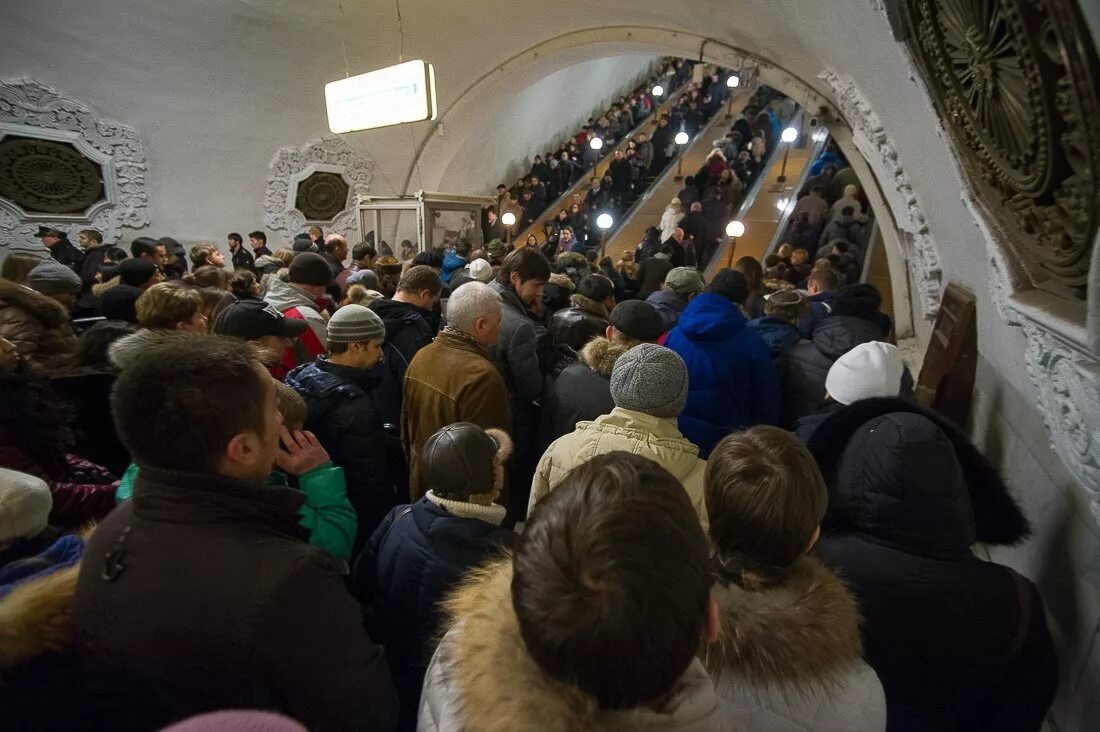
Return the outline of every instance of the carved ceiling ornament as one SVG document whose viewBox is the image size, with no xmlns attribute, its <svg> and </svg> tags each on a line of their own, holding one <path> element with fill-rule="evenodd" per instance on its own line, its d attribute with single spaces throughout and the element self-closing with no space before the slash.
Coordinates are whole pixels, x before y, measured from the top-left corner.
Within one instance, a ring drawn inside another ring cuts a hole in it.
<svg viewBox="0 0 1100 732">
<path fill-rule="evenodd" d="M 912 30 L 908 43 L 923 71 L 937 109 L 956 144 L 964 172 L 991 220 L 1004 228 L 1002 239 L 1024 266 L 1032 285 L 1068 298 L 1086 299 L 1092 248 L 1100 221 L 1100 67 L 1075 0 L 916 0 L 905 5 Z"/>
<path fill-rule="evenodd" d="M 943 286 L 939 254 L 927 223 L 924 210 L 899 159 L 897 150 L 887 135 L 880 118 L 851 77 L 842 76 L 831 69 L 825 69 L 818 77 L 830 85 L 836 105 L 853 133 L 853 142 L 872 166 L 882 183 L 893 180 L 895 190 L 887 195 L 897 226 L 901 229 L 906 258 L 918 296 L 917 304 L 925 320 L 934 320 L 939 310 Z"/>
<path fill-rule="evenodd" d="M 271 160 L 264 202 L 266 228 L 271 232 L 281 232 L 287 245 L 312 223 L 324 223 L 331 232 L 347 235 L 356 232 L 358 227 L 355 206 L 358 196 L 369 192 L 375 168 L 374 162 L 363 156 L 339 137 L 329 136 L 308 143 L 300 148 L 282 147 Z M 312 218 L 300 209 L 299 205 L 306 205 L 309 214 L 332 214 L 324 218 Z M 337 179 L 343 183 L 343 189 L 336 183 Z M 340 189 L 345 193 L 341 199 Z"/>
<path fill-rule="evenodd" d="M 0 245 L 19 249 L 40 248 L 33 236 L 41 225 L 52 225 L 68 232 L 74 242 L 79 229 L 92 228 L 102 232 L 105 244 L 117 244 L 122 237 L 122 228 L 139 229 L 149 224 L 145 173 L 147 165 L 145 146 L 132 128 L 103 117 L 82 102 L 66 97 L 52 87 L 31 78 L 0 79 Z"/>
</svg>

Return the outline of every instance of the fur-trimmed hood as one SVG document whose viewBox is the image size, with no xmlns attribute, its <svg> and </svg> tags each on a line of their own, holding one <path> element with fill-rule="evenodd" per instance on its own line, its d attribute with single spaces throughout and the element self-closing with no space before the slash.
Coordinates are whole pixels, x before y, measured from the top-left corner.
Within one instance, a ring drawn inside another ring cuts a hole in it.
<svg viewBox="0 0 1100 732">
<path fill-rule="evenodd" d="M 443 605 L 448 620 L 443 627 L 454 626 L 441 645 L 428 676 L 424 692 L 426 705 L 430 710 L 437 704 L 450 706 L 461 719 L 449 720 L 440 729 L 462 728 L 474 732 L 516 732 L 594 730 L 679 730 L 695 732 L 729 729 L 710 680 L 698 662 L 692 662 L 661 712 L 646 708 L 620 712 L 600 712 L 593 697 L 572 685 L 548 677 L 528 655 L 511 602 L 512 561 L 509 557 L 472 571 Z"/>
<path fill-rule="evenodd" d="M 69 323 L 69 314 L 61 304 L 51 298 L 32 289 L 0 278 L 0 305 L 17 308 L 36 318 L 47 328 L 57 328 Z"/>
<path fill-rule="evenodd" d="M 186 331 L 172 330 L 159 330 L 141 329 L 133 333 L 122 337 L 109 346 L 108 357 L 111 363 L 121 370 L 125 370 L 143 353 L 154 347 L 164 345 L 183 339 L 205 337 L 202 335 Z"/>
<path fill-rule="evenodd" d="M 552 284 L 572 292 L 576 286 L 572 279 L 570 279 L 568 275 L 560 273 L 552 273 L 548 281 L 548 284 Z"/>
<path fill-rule="evenodd" d="M 629 348 L 615 344 L 603 336 L 593 337 L 580 352 L 580 360 L 593 371 L 603 376 L 610 377 L 615 363 Z"/>
<path fill-rule="evenodd" d="M 609 316 L 607 309 L 603 304 L 578 293 L 575 293 L 570 296 L 570 302 L 571 306 L 606 320 Z"/>
<path fill-rule="evenodd" d="M 862 650 L 859 613 L 856 601 L 838 577 L 815 557 L 805 556 L 795 562 L 781 585 L 749 591 L 732 582 L 715 585 L 711 592 L 719 607 L 720 629 L 718 641 L 700 653 L 716 683 L 727 681 L 734 686 L 779 687 L 804 693 L 818 692 L 836 683 L 861 660 Z"/>
<path fill-rule="evenodd" d="M 72 635 L 71 612 L 80 564 L 76 564 L 39 578 L 30 579 L 16 586 L 0 603 L 0 673 L 47 651 L 64 649 L 70 644 Z"/>
<path fill-rule="evenodd" d="M 890 414 L 919 415 L 932 422 L 951 444 L 968 491 L 976 540 L 989 544 L 1010 545 L 1019 543 L 1030 535 L 1030 525 L 998 471 L 959 428 L 941 415 L 900 398 L 873 398 L 856 402 L 832 414 L 815 431 L 807 443 L 830 487 L 831 505 L 835 499 L 840 461 L 847 446 L 864 425 L 871 421 Z"/>
</svg>

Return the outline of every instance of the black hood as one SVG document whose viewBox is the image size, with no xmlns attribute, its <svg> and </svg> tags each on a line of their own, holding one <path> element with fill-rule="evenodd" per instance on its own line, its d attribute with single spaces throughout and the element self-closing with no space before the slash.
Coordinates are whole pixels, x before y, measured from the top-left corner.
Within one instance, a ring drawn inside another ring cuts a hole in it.
<svg viewBox="0 0 1100 732">
<path fill-rule="evenodd" d="M 856 530 L 889 543 L 925 552 L 949 552 L 977 541 L 1002 545 L 1015 545 L 1030 535 L 1029 523 L 996 469 L 956 426 L 940 415 L 897 397 L 861 400 L 831 414 L 813 433 L 808 444 L 829 486 L 830 497 L 826 528 L 831 531 Z"/>
<path fill-rule="evenodd" d="M 880 320 L 882 299 L 880 293 L 870 284 L 853 284 L 836 291 L 832 304 L 831 314 L 860 318 L 875 323 Z"/>
<path fill-rule="evenodd" d="M 370 307 L 383 321 L 386 329 L 386 336 L 387 340 L 391 339 L 404 328 L 415 326 L 418 315 L 429 322 L 433 314 L 414 305 L 386 299 L 380 299 L 373 302 Z"/>
</svg>

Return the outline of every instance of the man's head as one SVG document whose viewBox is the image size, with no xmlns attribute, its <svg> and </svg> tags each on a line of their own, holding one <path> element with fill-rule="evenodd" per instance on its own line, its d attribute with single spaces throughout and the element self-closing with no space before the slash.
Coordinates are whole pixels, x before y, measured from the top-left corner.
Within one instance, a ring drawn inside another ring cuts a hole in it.
<svg viewBox="0 0 1100 732">
<path fill-rule="evenodd" d="M 810 296 L 825 292 L 829 292 L 838 289 L 839 285 L 839 278 L 836 273 L 831 267 L 819 268 L 815 268 L 808 277 L 807 286 L 807 291 Z"/>
<path fill-rule="evenodd" d="M 537 308 L 542 298 L 543 290 L 551 275 L 551 267 L 547 260 L 537 248 L 525 247 L 514 251 L 503 259 L 497 282 L 513 289 L 527 308 Z"/>
<path fill-rule="evenodd" d="M 252 347 L 236 339 L 211 336 L 173 340 L 148 349 L 120 374 L 111 395 L 112 411 L 119 436 L 139 466 L 228 476 L 261 484 L 273 469 L 278 448 L 278 431 L 282 421 L 277 408 L 275 382 L 261 366 Z"/>
<path fill-rule="evenodd" d="M 699 202 L 695 202 L 691 204 L 690 209 L 691 213 L 701 213 L 703 210 L 703 205 Z"/>
<path fill-rule="evenodd" d="M 495 346 L 499 339 L 502 316 L 502 301 L 496 290 L 489 285 L 477 281 L 465 283 L 456 289 L 448 300 L 446 314 L 447 324 L 474 338 L 478 344 L 487 349 Z"/>
<path fill-rule="evenodd" d="M 810 452 L 792 433 L 772 426 L 758 426 L 727 436 L 715 447 L 708 460 L 705 476 L 705 502 L 710 520 L 709 531 L 721 569 L 729 575 L 767 584 L 812 547 L 817 538 L 827 503 L 826 485 Z"/>
<path fill-rule="evenodd" d="M 54 227 L 40 226 L 38 232 L 35 236 L 41 239 L 44 246 L 51 249 L 66 238 L 64 232 Z"/>
<path fill-rule="evenodd" d="M 149 259 L 155 263 L 158 267 L 163 268 L 168 262 L 168 254 L 165 245 L 158 241 L 149 237 L 137 237 L 131 244 L 131 255 L 135 258 Z"/>
<path fill-rule="evenodd" d="M 203 243 L 192 247 L 189 256 L 194 268 L 198 268 L 204 266 L 210 266 L 221 268 L 225 266 L 225 260 L 224 256 L 216 245 L 212 243 Z"/>
<path fill-rule="evenodd" d="M 507 186 L 503 183 L 498 185 L 496 188 L 497 196 L 502 196 L 506 194 L 507 190 Z"/>
<path fill-rule="evenodd" d="M 253 342 L 268 353 L 275 357 L 281 357 L 285 350 L 292 345 L 291 339 L 300 336 L 309 325 L 304 320 L 286 317 L 272 306 L 258 299 L 245 299 L 230 305 L 221 312 L 214 324 L 214 333 Z"/>
<path fill-rule="evenodd" d="M 249 233 L 250 244 L 255 251 L 266 246 L 267 240 L 266 234 L 262 231 L 257 230 Z"/>
<path fill-rule="evenodd" d="M 122 261 L 119 267 L 119 275 L 120 283 L 138 288 L 144 291 L 151 287 L 164 281 L 164 274 L 152 260 L 140 258 L 131 258 Z"/>
<path fill-rule="evenodd" d="M 432 310 L 441 296 L 443 284 L 440 275 L 430 267 L 422 265 L 416 265 L 408 269 L 400 278 L 394 300 L 410 304 L 425 310 Z"/>
<path fill-rule="evenodd" d="M 523 642 L 531 659 L 548 675 L 592 695 L 602 709 L 626 709 L 654 702 L 668 693 L 690 664 L 702 637 L 712 641 L 717 635 L 717 612 L 710 597 L 706 539 L 682 484 L 663 468 L 645 458 L 623 452 L 614 452 L 594 458 L 572 471 L 532 513 L 514 551 L 511 595 Z"/>
<path fill-rule="evenodd" d="M 326 289 L 333 279 L 332 270 L 327 262 L 321 255 L 311 252 L 303 252 L 295 255 L 289 267 L 288 282 L 298 286 L 315 297 L 322 297 L 325 293 Z"/>
<path fill-rule="evenodd" d="M 376 247 L 368 242 L 363 241 L 356 244 L 352 250 L 352 259 L 362 269 L 370 268 L 377 256 Z"/>
<path fill-rule="evenodd" d="M 673 231 L 672 238 L 678 243 L 682 244 L 684 239 L 686 235 L 683 229 L 677 226 Z"/>
<path fill-rule="evenodd" d="M 239 233 L 232 232 L 227 235 L 227 243 L 231 251 L 234 251 L 243 244 L 243 239 Z"/>
<path fill-rule="evenodd" d="M 670 290 L 689 300 L 697 294 L 704 290 L 705 284 L 699 272 L 692 267 L 678 267 L 673 269 L 667 274 L 663 285 L 664 289 Z"/>
<path fill-rule="evenodd" d="M 657 418 L 674 419 L 679 416 L 686 404 L 688 395 L 688 371 L 683 359 L 676 353 L 667 348 L 654 344 L 640 344 L 616 360 L 610 379 L 610 394 L 616 407 L 646 414 Z"/>
<path fill-rule="evenodd" d="M 342 263 L 347 258 L 349 251 L 348 245 L 346 239 L 342 236 L 338 234 L 329 234 L 325 239 L 324 245 L 327 252 L 331 256 L 338 262 Z"/>
<path fill-rule="evenodd" d="M 385 326 L 380 317 L 367 307 L 355 304 L 349 304 L 340 308 L 328 321 L 327 328 L 328 354 L 331 362 L 341 365 L 364 370 L 372 369 L 382 358 L 382 351 L 385 335 Z"/>
<path fill-rule="evenodd" d="M 472 423 L 459 422 L 443 427 L 428 438 L 423 447 L 421 457 L 421 487 L 424 492 L 430 491 L 438 498 L 486 506 L 491 505 L 503 489 L 505 463 L 512 454 L 512 441 L 505 432 L 495 429 L 484 429 Z"/>
<path fill-rule="evenodd" d="M 81 245 L 87 249 L 95 248 L 103 244 L 103 239 L 102 235 L 99 231 L 92 229 L 86 229 L 80 231 L 78 235 L 78 240 Z"/>
<path fill-rule="evenodd" d="M 627 300 L 616 305 L 610 314 L 610 323 L 605 332 L 606 337 L 615 344 L 630 348 L 642 343 L 655 343 L 664 331 L 664 322 L 655 307 L 646 301 L 636 300 Z"/>
<path fill-rule="evenodd" d="M 614 286 L 610 280 L 604 274 L 592 274 L 584 277 L 578 285 L 576 293 L 595 302 L 602 304 L 609 311 L 615 307 Z"/>
<path fill-rule="evenodd" d="M 136 311 L 138 323 L 145 328 L 160 330 L 180 330 L 201 333 L 207 333 L 207 323 L 202 311 L 203 307 L 203 299 L 198 291 L 176 282 L 163 282 L 150 287 L 136 300 Z"/>
<path fill-rule="evenodd" d="M 560 234 L 561 239 L 568 241 L 573 239 L 573 231 L 571 227 L 562 227 Z"/>
<path fill-rule="evenodd" d="M 42 261 L 33 267 L 27 275 L 26 286 L 62 304 L 66 309 L 70 309 L 75 305 L 76 297 L 80 292 L 82 285 L 80 277 L 74 273 L 72 269 L 50 258 Z"/>
<path fill-rule="evenodd" d="M 749 289 L 747 281 L 743 274 L 729 268 L 724 268 L 716 274 L 707 288 L 707 292 L 721 295 L 737 305 L 744 305 L 748 297 Z"/>
</svg>

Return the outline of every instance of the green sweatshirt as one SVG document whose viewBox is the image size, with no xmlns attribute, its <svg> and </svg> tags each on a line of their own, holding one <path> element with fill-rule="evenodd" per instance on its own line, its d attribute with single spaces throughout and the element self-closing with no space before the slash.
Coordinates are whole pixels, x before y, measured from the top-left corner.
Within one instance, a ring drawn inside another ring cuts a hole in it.
<svg viewBox="0 0 1100 732">
<path fill-rule="evenodd" d="M 306 497 L 300 511 L 299 525 L 310 532 L 310 544 L 344 560 L 350 559 L 358 525 L 357 515 L 346 495 L 346 485 L 343 469 L 328 462 L 299 477 L 299 487 Z M 121 502 L 132 497 L 134 483 L 138 473 L 138 466 L 132 463 L 123 475 L 116 493 L 116 501 Z M 288 487 L 287 477 L 282 473 L 275 470 L 268 478 L 267 485 Z"/>
</svg>

